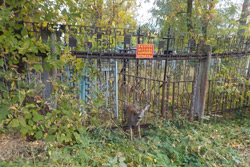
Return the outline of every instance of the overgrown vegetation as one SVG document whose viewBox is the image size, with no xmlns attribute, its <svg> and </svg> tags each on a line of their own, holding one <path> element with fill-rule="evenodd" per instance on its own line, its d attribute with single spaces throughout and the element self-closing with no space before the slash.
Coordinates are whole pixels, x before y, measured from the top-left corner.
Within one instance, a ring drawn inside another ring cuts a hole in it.
<svg viewBox="0 0 250 167">
<path fill-rule="evenodd" d="M 133 0 L 120 2 L 108 0 L 85 1 L 71 0 L 64 1 L 60 0 L 14 0 L 10 1 L 0 0 L 0 143 L 0 166 L 248 166 L 250 151 L 249 110 L 236 112 L 233 119 L 221 121 L 212 120 L 199 126 L 196 122 L 187 122 L 180 118 L 178 120 L 168 121 L 159 120 L 143 131 L 143 139 L 130 142 L 128 134 L 121 129 L 110 117 L 106 120 L 102 109 L 104 105 L 102 94 L 96 90 L 86 103 L 79 98 L 80 86 L 79 82 L 85 70 L 90 79 L 98 78 L 97 68 L 90 66 L 91 61 L 78 59 L 70 53 L 71 49 L 67 44 L 72 33 L 63 34 L 55 29 L 47 29 L 48 24 L 58 23 L 76 25 L 100 26 L 113 28 L 119 26 L 129 28 L 136 28 L 136 22 L 134 16 L 137 1 Z M 201 3 L 195 2 L 196 15 L 181 19 L 172 26 L 181 31 L 183 19 L 187 21 L 187 27 L 191 32 L 192 25 L 197 18 L 199 23 L 193 27 L 194 32 L 199 32 L 200 25 L 206 25 L 203 21 L 211 22 L 214 18 L 213 14 L 217 13 L 214 7 L 217 2 Z M 225 67 L 223 74 L 217 77 L 229 79 L 229 84 L 218 87 L 219 93 L 227 92 L 237 96 L 241 90 L 235 87 L 228 74 L 229 67 Z M 166 28 L 172 17 L 182 11 L 186 6 L 180 5 L 173 1 L 176 10 L 163 15 L 163 19 L 168 18 L 162 27 Z M 87 40 L 92 40 L 76 34 L 76 40 L 81 48 Z M 28 22 L 36 22 L 41 32 L 37 32 L 28 26 Z M 73 70 L 72 75 L 68 75 L 65 69 L 70 66 Z M 249 81 L 241 79 L 243 87 L 249 86 Z M 51 89 L 49 96 L 45 98 L 44 91 Z M 40 78 L 47 76 L 46 72 L 49 73 L 48 81 Z M 220 16 L 216 21 L 216 25 L 224 17 Z M 60 76 L 54 76 L 52 72 L 60 72 Z M 117 126 L 117 130 L 111 130 L 111 126 Z M 211 29 L 212 33 L 217 30 Z M 210 4 L 211 9 L 207 9 Z"/>
<path fill-rule="evenodd" d="M 2 165 L 17 166 L 15 165 L 28 166 L 249 166 L 250 148 L 250 120 L 249 110 L 244 112 L 239 110 L 236 114 L 225 120 L 218 120 L 214 119 L 209 121 L 209 123 L 205 123 L 201 126 L 196 122 L 191 123 L 180 119 L 173 121 L 160 121 L 153 125 L 143 131 L 143 139 L 130 142 L 128 133 L 121 130 L 115 130 L 113 131 L 108 128 L 101 127 L 93 129 L 89 133 L 89 128 L 85 128 L 85 131 L 79 139 L 79 143 L 72 146 L 58 147 L 57 142 L 49 142 L 49 147 L 45 148 L 46 155 L 41 157 L 38 156 L 37 152 L 33 152 L 31 159 L 13 157 L 11 160 L 1 162 Z"/>
</svg>

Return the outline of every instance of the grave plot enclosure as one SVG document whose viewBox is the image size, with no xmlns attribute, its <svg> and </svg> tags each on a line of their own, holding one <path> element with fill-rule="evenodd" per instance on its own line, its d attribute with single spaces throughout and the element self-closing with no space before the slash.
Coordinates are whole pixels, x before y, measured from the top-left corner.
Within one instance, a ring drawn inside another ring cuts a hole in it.
<svg viewBox="0 0 250 167">
<path fill-rule="evenodd" d="M 151 103 L 150 111 L 145 115 L 146 121 L 152 121 L 152 119 L 157 119 L 162 116 L 168 118 L 174 118 L 180 116 L 186 117 L 188 119 L 195 115 L 195 104 L 195 84 L 197 88 L 200 67 L 203 60 L 201 56 L 196 59 L 179 59 L 173 55 L 160 60 L 155 59 L 151 60 L 123 59 L 117 59 L 118 69 L 118 92 L 119 112 L 122 117 L 122 107 L 128 102 L 140 104 L 141 108 Z M 246 57 L 236 57 L 220 58 L 216 55 L 212 55 L 212 59 L 209 63 L 209 70 L 207 90 L 205 106 L 204 105 L 205 115 L 212 115 L 224 113 L 245 107 L 249 107 L 250 103 L 249 96 L 249 74 L 247 69 L 249 62 Z M 242 84 L 242 82 L 248 80 L 248 82 Z"/>
<path fill-rule="evenodd" d="M 111 28 L 48 24 L 47 30 L 56 32 L 59 36 L 59 40 L 70 48 L 71 54 L 84 61 L 92 62 L 92 68 L 95 68 L 98 75 L 96 78 L 89 80 L 86 68 L 82 73 L 82 79 L 78 86 L 80 87 L 79 96 L 83 101 L 87 102 L 87 95 L 91 95 L 94 89 L 100 90 L 104 96 L 105 100 L 105 108 L 113 112 L 115 118 L 123 118 L 122 108 L 128 102 L 137 103 L 142 107 L 150 103 L 150 111 L 146 113 L 145 122 L 151 121 L 163 117 L 168 119 L 182 116 L 188 119 L 196 116 L 200 117 L 198 111 L 201 106 L 205 111 L 204 115 L 214 115 L 227 112 L 236 109 L 250 106 L 249 93 L 250 89 L 249 82 L 250 73 L 249 70 L 250 38 L 245 36 L 218 36 L 220 35 L 209 36 L 206 41 L 201 35 L 175 32 L 171 32 L 170 28 L 165 32 L 159 32 L 143 28 L 135 29 Z M 154 48 L 153 59 L 146 58 L 136 59 L 136 48 L 137 44 L 153 44 Z M 40 32 L 41 30 L 36 27 L 35 23 L 25 23 L 31 32 Z M 204 51 L 204 46 L 210 49 Z M 66 48 L 61 48 L 62 54 Z"/>
</svg>

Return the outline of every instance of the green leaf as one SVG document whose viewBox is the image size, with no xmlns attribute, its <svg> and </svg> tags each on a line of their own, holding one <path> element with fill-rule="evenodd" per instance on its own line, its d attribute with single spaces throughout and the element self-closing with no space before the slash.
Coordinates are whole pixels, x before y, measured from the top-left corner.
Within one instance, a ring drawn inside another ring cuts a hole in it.
<svg viewBox="0 0 250 167">
<path fill-rule="evenodd" d="M 14 59 L 13 62 L 13 64 L 18 64 L 19 62 L 19 60 L 18 59 Z"/>
<path fill-rule="evenodd" d="M 38 64 L 36 64 L 35 63 L 34 68 L 36 72 L 40 71 L 43 72 L 43 69 L 42 65 Z"/>
<path fill-rule="evenodd" d="M 21 32 L 22 36 L 27 36 L 28 34 L 28 32 L 26 28 L 23 28 Z"/>
<path fill-rule="evenodd" d="M 57 128 L 57 127 L 58 126 L 54 125 L 49 129 L 48 133 L 50 134 L 54 134 L 52 133 L 56 132 Z"/>
<path fill-rule="evenodd" d="M 20 132 L 24 135 L 28 133 L 28 128 L 24 127 L 22 128 L 21 128 Z"/>
<path fill-rule="evenodd" d="M 247 96 L 250 96 L 250 90 L 248 92 L 247 90 L 247 94 L 246 92 Z"/>
<path fill-rule="evenodd" d="M 25 115 L 25 119 L 29 119 L 32 118 L 32 114 L 30 113 L 29 113 Z"/>
<path fill-rule="evenodd" d="M 33 114 L 33 121 L 36 122 L 37 122 L 43 119 L 43 116 L 39 114 L 36 112 L 34 113 Z"/>
<path fill-rule="evenodd" d="M 43 48 L 39 48 L 39 51 L 42 53 L 46 53 L 46 50 Z"/>
<path fill-rule="evenodd" d="M 45 70 L 49 71 L 52 67 L 48 64 L 45 64 L 44 69 L 45 67 Z"/>
<path fill-rule="evenodd" d="M 6 118 L 6 117 L 8 113 L 8 107 L 3 107 L 1 108 L 0 109 L 1 112 L 0 113 L 0 121 Z"/>
<path fill-rule="evenodd" d="M 65 142 L 69 142 L 72 141 L 71 135 L 69 134 L 67 134 L 64 138 Z"/>
<path fill-rule="evenodd" d="M 65 110 L 62 111 L 62 112 L 67 115 L 70 115 L 71 113 L 71 111 Z"/>
<path fill-rule="evenodd" d="M 25 98 L 25 94 L 26 96 L 25 91 L 26 90 L 21 90 L 19 96 L 20 94 L 19 98 L 20 97 L 19 101 L 20 99 L 20 103 L 24 103 L 23 102 Z"/>
<path fill-rule="evenodd" d="M 38 50 L 36 46 L 32 46 L 27 50 L 30 52 L 34 53 L 38 53 Z"/>
<path fill-rule="evenodd" d="M 57 141 L 60 143 L 62 143 L 63 139 L 62 135 L 58 134 L 57 137 Z"/>
<path fill-rule="evenodd" d="M 28 120 L 28 125 L 33 126 L 34 124 L 32 120 Z"/>
<path fill-rule="evenodd" d="M 29 108 L 36 108 L 35 104 L 27 104 L 26 107 Z"/>
<path fill-rule="evenodd" d="M 81 140 L 81 136 L 76 132 L 73 133 L 75 138 L 76 138 L 76 141 L 80 142 Z"/>
<path fill-rule="evenodd" d="M 0 58 L 0 66 L 3 67 L 4 63 L 3 58 Z"/>
<path fill-rule="evenodd" d="M 23 117 L 19 117 L 18 119 L 20 124 L 25 127 L 27 125 L 25 119 Z"/>
<path fill-rule="evenodd" d="M 38 131 L 38 133 L 37 131 L 35 135 L 36 139 L 41 139 L 43 136 L 43 132 L 42 131 Z"/>
<path fill-rule="evenodd" d="M 18 127 L 19 126 L 19 122 L 18 119 L 13 119 L 10 124 L 11 127 Z"/>
<path fill-rule="evenodd" d="M 47 142 L 54 142 L 55 140 L 55 135 L 47 135 L 45 139 Z"/>
</svg>

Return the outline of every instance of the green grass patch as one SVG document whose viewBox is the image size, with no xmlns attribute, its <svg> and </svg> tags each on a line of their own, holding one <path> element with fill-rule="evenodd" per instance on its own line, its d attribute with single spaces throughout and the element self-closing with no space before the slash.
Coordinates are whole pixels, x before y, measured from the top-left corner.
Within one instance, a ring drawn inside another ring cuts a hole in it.
<svg viewBox="0 0 250 167">
<path fill-rule="evenodd" d="M 35 157 L 31 159 L 20 158 L 10 161 L 2 161 L 0 165 L 7 166 L 95 166 L 169 166 L 244 166 L 249 166 L 250 146 L 250 120 L 248 115 L 239 114 L 235 119 L 230 118 L 222 121 L 216 120 L 210 120 L 210 123 L 200 125 L 196 122 L 191 123 L 184 121 L 171 121 L 159 122 L 146 129 L 142 130 L 143 136 L 142 140 L 135 139 L 132 143 L 129 139 L 129 133 L 121 130 L 116 130 L 112 131 L 104 128 L 100 128 L 92 129 L 91 132 L 87 131 L 81 138 L 81 142 L 75 145 L 60 147 L 54 144 L 48 145 L 46 156 L 42 157 Z"/>
</svg>

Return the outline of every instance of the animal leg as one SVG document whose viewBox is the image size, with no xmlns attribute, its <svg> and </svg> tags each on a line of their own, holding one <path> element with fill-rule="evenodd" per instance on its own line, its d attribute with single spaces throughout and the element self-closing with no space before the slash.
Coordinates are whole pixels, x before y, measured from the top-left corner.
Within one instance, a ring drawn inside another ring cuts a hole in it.
<svg viewBox="0 0 250 167">
<path fill-rule="evenodd" d="M 130 133 L 131 141 L 133 141 L 133 137 L 132 126 L 129 126 L 130 130 Z"/>
<path fill-rule="evenodd" d="M 139 139 L 141 139 L 141 134 L 140 129 L 140 125 L 139 123 L 138 127 Z"/>
</svg>

